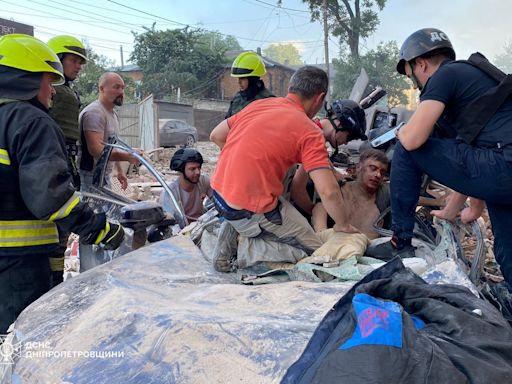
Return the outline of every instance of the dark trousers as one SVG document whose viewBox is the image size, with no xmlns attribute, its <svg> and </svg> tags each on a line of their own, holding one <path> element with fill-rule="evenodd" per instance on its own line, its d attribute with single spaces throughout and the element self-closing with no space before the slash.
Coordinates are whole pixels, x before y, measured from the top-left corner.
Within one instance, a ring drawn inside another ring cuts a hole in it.
<svg viewBox="0 0 512 384">
<path fill-rule="evenodd" d="M 45 293 L 50 289 L 50 267 L 48 257 L 41 255 L 34 256 L 0 256 L 0 334 L 5 334 L 10 325 L 26 307 Z"/>
<path fill-rule="evenodd" d="M 401 144 L 397 144 L 392 161 L 391 178 L 391 187 L 392 228 L 395 235 L 402 238 L 411 238 L 413 233 L 415 208 L 419 198 L 422 174 L 426 173 L 435 180 L 463 194 L 481 199 L 486 202 L 490 217 L 495 238 L 494 251 L 496 259 L 507 282 L 512 284 L 512 234 L 508 233 L 512 228 L 512 163 L 505 161 L 501 150 L 495 149 L 473 147 L 457 140 L 431 138 L 419 148 L 409 152 Z"/>
</svg>

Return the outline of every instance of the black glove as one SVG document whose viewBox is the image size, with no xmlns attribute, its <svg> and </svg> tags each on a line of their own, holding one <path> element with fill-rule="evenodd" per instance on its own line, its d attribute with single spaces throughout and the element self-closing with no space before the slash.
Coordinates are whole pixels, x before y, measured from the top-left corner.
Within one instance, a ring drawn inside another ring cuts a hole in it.
<svg viewBox="0 0 512 384">
<path fill-rule="evenodd" d="M 81 244 L 102 244 L 105 250 L 112 250 L 117 249 L 120 245 L 124 237 L 124 231 L 122 226 L 114 223 L 110 223 L 107 221 L 104 229 L 98 232 L 91 233 L 85 237 L 81 237 Z"/>
<path fill-rule="evenodd" d="M 124 238 L 124 230 L 122 226 L 118 224 L 109 223 L 110 229 L 103 238 L 100 243 L 104 245 L 104 250 L 113 250 L 118 248 L 122 242 Z"/>
</svg>

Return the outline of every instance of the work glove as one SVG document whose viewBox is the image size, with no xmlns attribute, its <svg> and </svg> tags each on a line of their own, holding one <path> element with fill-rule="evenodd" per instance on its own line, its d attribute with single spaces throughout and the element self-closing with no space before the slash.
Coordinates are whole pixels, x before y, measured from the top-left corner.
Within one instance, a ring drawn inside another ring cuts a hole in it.
<svg viewBox="0 0 512 384">
<path fill-rule="evenodd" d="M 85 237 L 81 242 L 84 244 L 88 244 L 103 245 L 103 249 L 110 251 L 118 248 L 122 242 L 124 238 L 124 231 L 122 226 L 118 224 L 112 223 L 106 221 L 105 228 L 98 233 L 91 234 Z"/>
</svg>

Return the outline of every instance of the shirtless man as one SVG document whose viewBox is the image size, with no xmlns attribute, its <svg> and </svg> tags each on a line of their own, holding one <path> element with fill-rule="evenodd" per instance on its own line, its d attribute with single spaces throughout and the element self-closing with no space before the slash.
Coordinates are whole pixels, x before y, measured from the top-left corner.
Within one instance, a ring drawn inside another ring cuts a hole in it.
<svg viewBox="0 0 512 384">
<path fill-rule="evenodd" d="M 388 172 L 389 162 L 386 156 L 383 152 L 373 149 L 369 149 L 361 154 L 359 163 L 357 167 L 357 180 L 345 184 L 340 188 L 344 199 L 347 203 L 346 206 L 349 210 L 349 220 L 350 224 L 357 228 L 370 239 L 374 239 L 380 236 L 373 230 L 373 224 L 383 210 L 389 206 L 389 190 L 387 184 L 383 183 Z M 313 209 L 312 224 L 316 232 L 327 229 L 327 214 L 321 203 L 317 203 Z"/>
</svg>

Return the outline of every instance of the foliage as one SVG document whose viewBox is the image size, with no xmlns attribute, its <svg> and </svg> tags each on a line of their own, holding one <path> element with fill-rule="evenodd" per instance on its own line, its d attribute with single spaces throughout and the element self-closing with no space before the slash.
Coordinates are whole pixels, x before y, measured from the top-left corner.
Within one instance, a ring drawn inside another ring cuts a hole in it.
<svg viewBox="0 0 512 384">
<path fill-rule="evenodd" d="M 383 10 L 387 0 L 348 0 L 327 0 L 327 13 L 328 27 L 331 34 L 339 38 L 341 44 L 347 44 L 350 50 L 351 56 L 355 57 L 359 57 L 359 42 L 360 38 L 366 38 L 376 31 L 379 21 L 377 10 Z M 323 21 L 323 0 L 303 0 L 303 2 L 308 4 L 311 12 L 311 21 Z M 278 5 L 282 4 L 283 0 L 278 0 Z"/>
<path fill-rule="evenodd" d="M 498 67 L 503 71 L 508 74 L 512 73 L 512 41 L 509 41 L 504 47 L 504 53 L 499 54 L 495 56 L 494 60 L 494 64 Z"/>
<path fill-rule="evenodd" d="M 142 83 L 142 90 L 144 94 L 153 93 L 156 98 L 165 98 L 170 99 L 180 88 L 182 95 L 200 95 L 204 97 L 212 97 L 217 91 L 218 79 L 223 71 L 223 66 L 226 62 L 225 53 L 228 49 L 241 48 L 234 37 L 225 37 L 218 33 L 188 28 L 171 30 L 157 31 L 153 28 L 141 34 L 134 33 L 135 41 L 135 47 L 129 59 L 134 62 L 142 69 L 144 76 Z"/>
<path fill-rule="evenodd" d="M 267 47 L 264 51 L 265 56 L 282 64 L 293 65 L 298 65 L 302 64 L 302 60 L 300 54 L 298 50 L 294 45 L 290 43 L 284 44 L 278 43 L 280 44 L 272 44 Z"/>
<path fill-rule="evenodd" d="M 399 55 L 399 49 L 395 41 L 391 41 L 386 43 L 380 43 L 376 49 L 368 51 L 365 55 L 358 57 L 349 56 L 338 60 L 334 60 L 334 66 L 337 72 L 334 80 L 333 89 L 333 98 L 348 98 L 355 82 L 360 73 L 362 67 L 365 69 L 370 79 L 366 94 L 376 87 L 381 86 L 387 93 L 391 104 L 404 104 L 408 101 L 403 91 L 410 87 L 405 77 L 398 74 L 396 70 L 396 65 Z"/>
<path fill-rule="evenodd" d="M 82 106 L 82 108 L 86 106 L 98 98 L 98 82 L 101 75 L 108 71 L 115 71 L 116 69 L 113 61 L 102 55 L 98 55 L 89 47 L 87 51 L 88 62 L 83 66 L 78 78 L 74 81 L 74 85 L 79 92 Z M 134 81 L 129 77 L 121 74 L 125 83 L 126 90 L 125 97 L 125 102 L 131 102 L 135 100 L 133 96 L 135 85 Z"/>
</svg>

